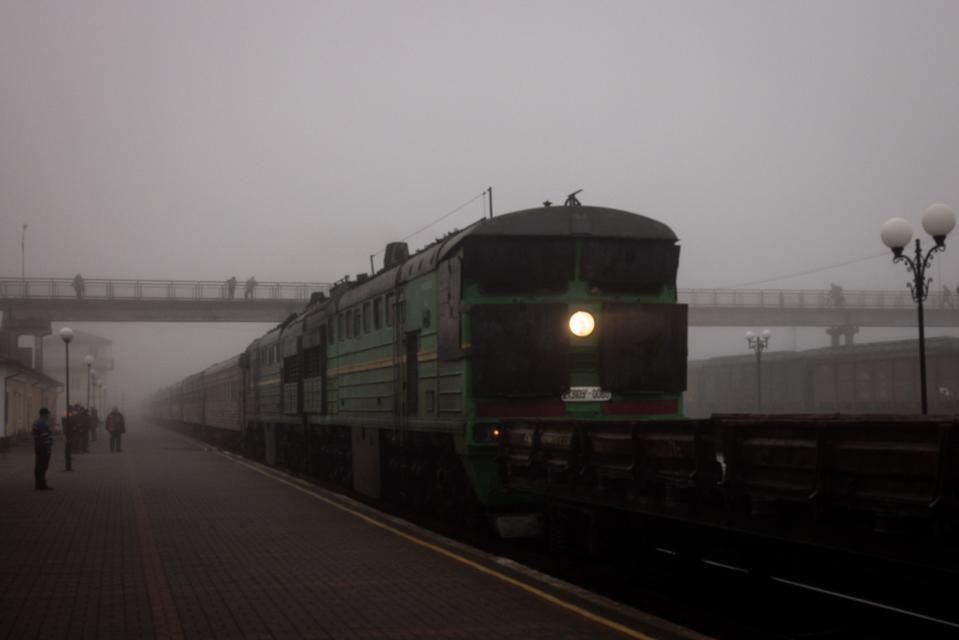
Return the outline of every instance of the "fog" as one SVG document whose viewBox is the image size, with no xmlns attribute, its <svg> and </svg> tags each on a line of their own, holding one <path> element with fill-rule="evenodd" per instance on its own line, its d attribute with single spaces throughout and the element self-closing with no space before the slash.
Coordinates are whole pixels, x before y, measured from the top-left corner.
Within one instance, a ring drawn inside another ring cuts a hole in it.
<svg viewBox="0 0 959 640">
<path fill-rule="evenodd" d="M 908 217 L 916 226 L 924 207 L 939 201 L 959 208 L 959 37 L 959 3 L 930 1 L 714 2 L 277 2 L 0 2 L 0 276 L 20 276 L 20 226 L 25 223 L 27 277 L 149 278 L 328 282 L 369 269 L 369 256 L 492 187 L 497 214 L 554 201 L 581 187 L 583 203 L 631 210 L 667 222 L 681 239 L 680 287 L 761 286 L 775 288 L 903 289 L 908 275 L 879 245 L 878 226 L 890 216 Z M 87 324 L 79 328 L 114 340 L 115 380 L 133 398 L 241 350 L 268 325 Z M 693 331 L 691 357 L 745 351 L 740 329 Z M 484 215 L 482 199 L 410 239 L 412 249 Z M 933 287 L 959 285 L 959 247 L 936 257 Z M 783 348 L 825 346 L 823 331 L 781 331 Z M 857 340 L 909 335 L 913 332 L 862 331 Z"/>
</svg>

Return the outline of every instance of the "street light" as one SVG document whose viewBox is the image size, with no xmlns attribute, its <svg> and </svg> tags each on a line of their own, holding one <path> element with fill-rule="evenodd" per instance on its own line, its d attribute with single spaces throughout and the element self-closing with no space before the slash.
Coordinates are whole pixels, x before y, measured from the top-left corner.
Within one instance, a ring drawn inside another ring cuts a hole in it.
<svg viewBox="0 0 959 640">
<path fill-rule="evenodd" d="M 69 343 L 74 339 L 74 333 L 72 329 L 65 327 L 60 330 L 59 335 L 65 346 L 65 395 L 66 411 L 64 419 L 65 422 L 63 430 L 65 438 L 65 467 L 66 471 L 72 471 L 71 450 L 71 433 L 69 417 L 70 411 L 70 400 L 69 389 L 70 391 Z"/>
<path fill-rule="evenodd" d="M 756 355 L 756 373 L 757 395 L 757 412 L 760 412 L 762 408 L 761 383 L 761 360 L 762 352 L 767 348 L 772 333 L 768 329 L 763 331 L 758 336 L 752 331 L 747 331 L 745 336 L 749 349 L 754 350 Z"/>
<path fill-rule="evenodd" d="M 924 317 L 923 302 L 927 296 L 932 279 L 926 279 L 926 272 L 934 253 L 945 250 L 945 238 L 956 225 L 956 215 L 947 205 L 935 204 L 925 210 L 922 220 L 923 229 L 935 240 L 935 245 L 923 256 L 920 239 L 915 238 L 915 259 L 903 254 L 903 250 L 912 238 L 912 225 L 902 218 L 892 218 L 881 226 L 880 233 L 883 243 L 892 250 L 894 256 L 893 263 L 904 262 L 908 271 L 913 274 L 913 281 L 907 284 L 918 311 L 921 407 L 923 416 L 928 413 L 924 334 Z"/>
</svg>

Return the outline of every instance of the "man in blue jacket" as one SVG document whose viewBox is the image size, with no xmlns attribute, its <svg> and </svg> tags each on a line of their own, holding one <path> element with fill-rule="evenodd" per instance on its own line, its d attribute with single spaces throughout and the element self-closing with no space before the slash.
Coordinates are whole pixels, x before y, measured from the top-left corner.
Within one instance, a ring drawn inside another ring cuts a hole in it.
<svg viewBox="0 0 959 640">
<path fill-rule="evenodd" d="M 53 437 L 49 422 L 50 410 L 41 407 L 38 419 L 32 424 L 32 432 L 34 440 L 35 454 L 35 466 L 34 470 L 36 490 L 49 490 L 53 488 L 46 485 L 46 476 L 45 478 L 52 452 Z"/>
</svg>

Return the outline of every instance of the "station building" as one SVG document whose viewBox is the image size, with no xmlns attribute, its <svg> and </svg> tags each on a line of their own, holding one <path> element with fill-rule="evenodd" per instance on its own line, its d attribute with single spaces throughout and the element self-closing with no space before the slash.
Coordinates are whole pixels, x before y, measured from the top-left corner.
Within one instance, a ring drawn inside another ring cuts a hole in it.
<svg viewBox="0 0 959 640">
<path fill-rule="evenodd" d="M 4 449 L 17 440 L 29 438 L 32 423 L 36 418 L 41 407 L 47 407 L 55 413 L 62 386 L 61 382 L 39 371 L 32 366 L 32 354 L 30 349 L 21 349 L 17 347 L 15 336 L 6 335 L 6 331 L 0 334 L 0 375 L 0 414 L 2 418 L 0 425 L 0 449 Z"/>
</svg>

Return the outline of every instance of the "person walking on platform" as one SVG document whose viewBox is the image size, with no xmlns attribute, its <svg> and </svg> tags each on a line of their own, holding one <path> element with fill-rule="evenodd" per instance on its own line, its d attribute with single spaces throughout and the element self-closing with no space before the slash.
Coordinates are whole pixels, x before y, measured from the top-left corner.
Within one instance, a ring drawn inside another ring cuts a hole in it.
<svg viewBox="0 0 959 640">
<path fill-rule="evenodd" d="M 236 276 L 231 276 L 226 282 L 227 288 L 228 298 L 232 300 L 235 296 L 235 292 L 237 281 Z"/>
<path fill-rule="evenodd" d="M 245 288 L 244 299 L 250 299 L 254 298 L 254 291 L 258 283 L 252 275 L 245 283 Z"/>
<path fill-rule="evenodd" d="M 32 424 L 32 432 L 34 440 L 35 454 L 35 466 L 34 470 L 35 490 L 48 490 L 53 489 L 46 484 L 46 474 L 52 452 L 53 437 L 49 421 L 50 410 L 41 407 L 37 420 Z"/>
<path fill-rule="evenodd" d="M 125 433 L 125 421 L 123 415 L 119 411 L 117 407 L 113 407 L 111 412 L 106 419 L 106 428 L 110 435 L 110 451 L 122 452 L 121 441 L 123 433 Z"/>
<path fill-rule="evenodd" d="M 83 277 L 78 273 L 77 273 L 72 281 L 72 285 L 75 291 L 77 299 L 82 299 L 85 294 L 85 282 Z"/>
</svg>

